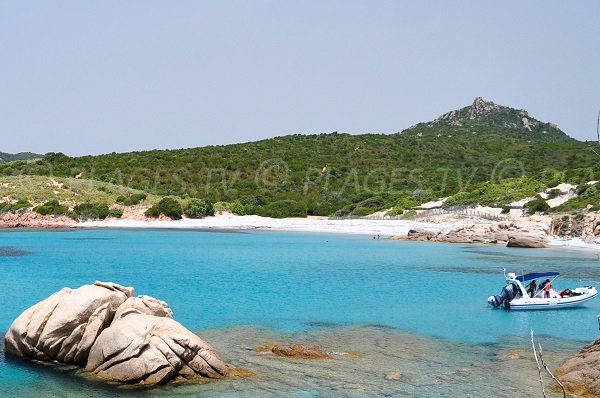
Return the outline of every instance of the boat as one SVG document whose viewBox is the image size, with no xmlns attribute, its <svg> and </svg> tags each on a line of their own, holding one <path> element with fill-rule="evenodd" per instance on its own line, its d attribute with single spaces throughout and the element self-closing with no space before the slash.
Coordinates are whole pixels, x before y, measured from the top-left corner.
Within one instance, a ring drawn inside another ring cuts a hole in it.
<svg viewBox="0 0 600 398">
<path fill-rule="evenodd" d="M 517 276 L 516 273 L 505 273 L 506 284 L 499 295 L 489 297 L 488 302 L 492 307 L 497 308 L 503 306 L 507 309 L 516 310 L 560 309 L 568 308 L 581 305 L 596 297 L 598 293 L 596 288 L 591 286 L 578 287 L 574 289 L 565 289 L 558 291 L 552 287 L 552 283 L 560 274 L 556 272 L 530 273 Z M 545 282 L 540 282 L 539 287 L 532 292 L 532 298 L 523 284 L 526 282 L 544 278 L 551 283 L 549 289 L 544 289 Z"/>
</svg>

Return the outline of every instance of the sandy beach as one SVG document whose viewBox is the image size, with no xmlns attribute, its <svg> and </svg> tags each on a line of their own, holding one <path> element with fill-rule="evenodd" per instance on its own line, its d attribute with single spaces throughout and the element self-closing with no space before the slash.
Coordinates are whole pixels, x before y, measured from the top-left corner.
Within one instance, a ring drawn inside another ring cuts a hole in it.
<svg viewBox="0 0 600 398">
<path fill-rule="evenodd" d="M 362 219 L 334 220 L 318 217 L 277 219 L 252 215 L 240 216 L 227 213 L 200 219 L 185 219 L 174 221 L 153 220 L 148 221 L 125 219 L 82 222 L 75 225 L 75 227 L 91 228 L 147 228 L 210 229 L 239 230 L 265 230 L 311 232 L 380 235 L 381 238 L 396 235 L 406 235 L 410 229 L 416 228 L 435 229 L 452 229 L 458 226 L 453 223 L 446 223 L 442 224 L 407 220 L 376 220 Z"/>
<path fill-rule="evenodd" d="M 328 219 L 324 217 L 293 218 L 277 219 L 253 215 L 239 216 L 227 213 L 201 219 L 184 219 L 175 221 L 163 220 L 151 220 L 113 219 L 101 221 L 80 222 L 73 226 L 77 228 L 146 228 L 169 229 L 204 229 L 227 230 L 265 230 L 328 233 L 359 234 L 377 236 L 383 239 L 395 236 L 404 236 L 412 229 L 422 229 L 436 231 L 449 231 L 458 228 L 479 223 L 484 223 L 484 220 L 472 219 L 444 219 L 433 222 L 410 220 L 381 219 L 377 220 L 369 219 Z M 570 249 L 600 251 L 600 245 L 586 242 L 579 238 L 565 239 L 548 235 L 548 243 L 550 247 Z M 524 217 L 517 222 L 531 229 L 546 228 L 546 220 L 540 218 Z"/>
</svg>

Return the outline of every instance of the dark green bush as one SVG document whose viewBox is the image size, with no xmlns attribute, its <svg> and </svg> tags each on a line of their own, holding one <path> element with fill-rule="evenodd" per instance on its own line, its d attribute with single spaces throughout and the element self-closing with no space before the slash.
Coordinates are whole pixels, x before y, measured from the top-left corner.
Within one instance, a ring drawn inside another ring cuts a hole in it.
<svg viewBox="0 0 600 398">
<path fill-rule="evenodd" d="M 371 208 L 365 207 L 357 207 L 352 211 L 351 215 L 360 217 L 369 215 L 373 213 L 374 212 Z"/>
<path fill-rule="evenodd" d="M 187 217 L 192 218 L 202 218 L 208 216 L 214 216 L 214 209 L 212 204 L 202 199 L 190 199 L 187 203 L 184 209 L 184 213 Z"/>
<path fill-rule="evenodd" d="M 553 189 L 549 189 L 551 190 L 547 191 L 547 199 L 553 199 L 559 196 L 561 193 L 560 189 L 555 188 Z"/>
<path fill-rule="evenodd" d="M 116 198 L 116 202 L 122 204 L 126 206 L 131 206 L 136 205 L 140 203 L 148 197 L 145 193 L 136 193 L 126 197 L 121 195 Z"/>
<path fill-rule="evenodd" d="M 307 207 L 305 203 L 292 200 L 281 200 L 266 205 L 259 208 L 259 215 L 266 217 L 280 218 L 295 217 L 306 217 L 307 213 Z"/>
<path fill-rule="evenodd" d="M 501 214 L 506 214 L 510 213 L 511 208 L 510 207 L 506 205 L 502 205 L 501 207 L 502 211 L 501 209 Z"/>
<path fill-rule="evenodd" d="M 146 216 L 151 217 L 157 217 L 162 214 L 174 220 L 178 220 L 182 218 L 183 210 L 181 205 L 176 199 L 169 197 L 164 198 L 157 204 L 148 209 L 145 213 Z"/>
<path fill-rule="evenodd" d="M 82 203 L 75 206 L 73 210 L 73 214 L 79 219 L 104 219 L 108 216 L 110 212 L 108 206 L 104 204 Z"/>
<path fill-rule="evenodd" d="M 30 208 L 32 206 L 30 202 L 28 200 L 24 199 L 19 199 L 17 202 L 11 205 L 11 211 L 17 211 L 17 210 Z"/>
<path fill-rule="evenodd" d="M 546 201 L 539 195 L 536 195 L 535 199 L 532 200 L 528 202 L 523 206 L 527 213 L 531 215 L 536 213 L 537 212 L 544 212 L 550 209 L 550 207 Z"/>
<path fill-rule="evenodd" d="M 62 205 L 56 200 L 52 200 L 34 208 L 34 211 L 42 215 L 66 215 L 70 212 L 67 206 Z"/>
<path fill-rule="evenodd" d="M 109 217 L 116 218 L 121 218 L 123 214 L 123 210 L 119 208 L 111 208 L 113 209 L 109 209 Z"/>
<path fill-rule="evenodd" d="M 578 186 L 575 189 L 575 194 L 577 195 L 581 195 L 591 186 L 587 184 L 583 184 Z"/>
<path fill-rule="evenodd" d="M 238 200 L 235 200 L 230 204 L 229 209 L 233 214 L 238 215 L 246 215 L 246 209 L 244 205 Z"/>
<path fill-rule="evenodd" d="M 404 211 L 404 209 L 402 206 L 398 205 L 396 205 L 385 214 L 392 217 L 394 217 L 400 215 L 402 215 Z"/>
</svg>

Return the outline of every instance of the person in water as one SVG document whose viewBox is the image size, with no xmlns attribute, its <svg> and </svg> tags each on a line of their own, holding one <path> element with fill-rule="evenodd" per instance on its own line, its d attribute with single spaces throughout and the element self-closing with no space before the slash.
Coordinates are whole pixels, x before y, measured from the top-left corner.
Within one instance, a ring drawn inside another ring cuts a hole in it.
<svg viewBox="0 0 600 398">
<path fill-rule="evenodd" d="M 533 298 L 534 297 L 536 292 L 537 286 L 536 280 L 532 280 L 528 286 L 527 293 L 528 291 L 529 296 Z"/>
</svg>

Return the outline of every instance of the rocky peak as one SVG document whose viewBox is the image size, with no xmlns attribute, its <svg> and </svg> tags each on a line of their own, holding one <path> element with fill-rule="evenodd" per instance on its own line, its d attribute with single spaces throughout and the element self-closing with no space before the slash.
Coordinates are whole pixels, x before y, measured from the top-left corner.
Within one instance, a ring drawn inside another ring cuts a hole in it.
<svg viewBox="0 0 600 398">
<path fill-rule="evenodd" d="M 528 112 L 524 110 L 519 110 L 497 104 L 491 101 L 486 101 L 481 97 L 476 97 L 471 105 L 455 110 L 446 113 L 436 119 L 431 123 L 435 124 L 444 121 L 454 126 L 462 126 L 472 120 L 488 119 L 491 118 L 503 121 L 505 127 L 514 128 L 523 128 L 531 132 L 533 127 L 537 126 L 537 122 L 529 116 Z"/>
<path fill-rule="evenodd" d="M 469 119 L 475 119 L 482 115 L 487 114 L 495 110 L 500 109 L 500 106 L 495 104 L 495 103 L 490 101 L 486 101 L 481 97 L 476 97 L 471 105 L 469 115 Z"/>
</svg>

